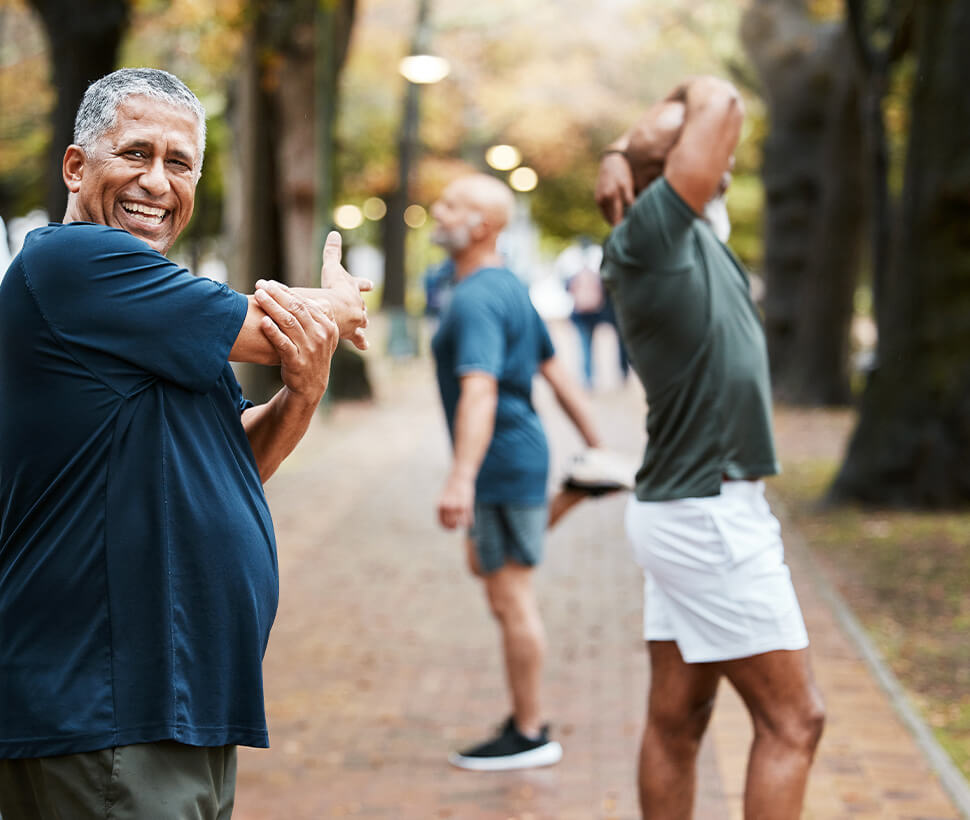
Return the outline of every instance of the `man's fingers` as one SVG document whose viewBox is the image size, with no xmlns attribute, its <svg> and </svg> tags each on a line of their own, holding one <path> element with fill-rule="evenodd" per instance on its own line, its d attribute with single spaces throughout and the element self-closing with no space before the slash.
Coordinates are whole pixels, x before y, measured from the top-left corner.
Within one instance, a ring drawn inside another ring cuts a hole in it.
<svg viewBox="0 0 970 820">
<path fill-rule="evenodd" d="M 299 311 L 290 309 L 279 301 L 270 291 L 258 288 L 254 294 L 258 305 L 272 320 L 278 328 L 292 338 L 296 336 L 295 342 L 306 335 L 303 324 L 299 317 Z M 303 312 L 307 313 L 304 307 Z"/>
<path fill-rule="evenodd" d="M 635 199 L 632 179 L 628 178 L 622 181 L 620 187 L 622 200 L 623 204 L 627 206 L 632 205 Z"/>
<path fill-rule="evenodd" d="M 349 339 L 354 346 L 363 352 L 369 348 L 369 343 L 367 339 L 363 328 L 357 328 Z"/>
<path fill-rule="evenodd" d="M 450 502 L 443 502 L 438 504 L 438 516 L 440 524 L 448 529 L 453 529 L 461 527 L 467 528 L 471 526 L 473 522 L 473 514 L 471 509 L 460 505 L 456 505 Z"/>
<path fill-rule="evenodd" d="M 338 231 L 332 231 L 328 233 L 324 246 L 322 258 L 324 266 L 331 264 L 340 264 L 342 253 L 342 238 Z"/>
<path fill-rule="evenodd" d="M 465 521 L 467 516 L 458 511 L 447 509 L 439 509 L 439 520 L 442 526 L 448 529 L 455 529 L 460 527 L 467 526 Z"/>
<path fill-rule="evenodd" d="M 313 333 L 313 325 L 324 317 L 333 318 L 333 308 L 328 305 L 324 308 L 276 283 L 267 283 L 265 287 L 258 287 L 256 293 L 257 302 L 264 311 L 271 316 L 280 328 L 289 331 L 298 327 L 306 334 Z"/>
<path fill-rule="evenodd" d="M 323 322 L 325 320 L 331 323 L 335 322 L 335 312 L 333 306 L 329 301 L 323 300 L 304 300 L 304 303 L 311 316 L 317 321 Z"/>
<path fill-rule="evenodd" d="M 290 360 L 298 354 L 298 349 L 296 345 L 287 334 L 283 332 L 269 316 L 264 316 L 261 321 L 261 329 L 269 341 L 276 349 L 280 356 L 282 363 Z"/>
<path fill-rule="evenodd" d="M 614 198 L 612 201 L 612 217 L 611 221 L 614 226 L 618 225 L 623 220 L 624 206 L 624 201 L 620 198 Z"/>
<path fill-rule="evenodd" d="M 357 285 L 359 290 L 362 292 L 372 291 L 374 287 L 374 284 L 371 280 L 359 277 L 353 277 Z"/>
</svg>

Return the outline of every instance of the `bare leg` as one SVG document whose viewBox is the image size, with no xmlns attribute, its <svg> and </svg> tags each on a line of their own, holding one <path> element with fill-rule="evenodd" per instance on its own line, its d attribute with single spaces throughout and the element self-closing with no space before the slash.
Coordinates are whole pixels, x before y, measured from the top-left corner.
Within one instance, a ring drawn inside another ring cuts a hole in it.
<svg viewBox="0 0 970 820">
<path fill-rule="evenodd" d="M 740 694 L 752 716 L 755 734 L 749 759 L 744 800 L 744 815 L 747 820 L 795 820 L 800 817 L 809 770 L 824 726 L 824 705 L 813 678 L 807 650 L 777 651 L 719 664 L 720 668 Z"/>
<path fill-rule="evenodd" d="M 483 577 L 491 610 L 499 623 L 502 637 L 507 680 L 511 695 L 516 726 L 524 734 L 532 736 L 538 734 L 541 728 L 540 694 L 541 676 L 546 644 L 545 634 L 532 583 L 532 568 L 513 563 L 508 563 L 498 570 Z"/>
<path fill-rule="evenodd" d="M 547 524 L 547 528 L 551 529 L 570 509 L 585 499 L 589 497 L 589 494 L 578 490 L 568 489 L 563 488 L 559 490 L 549 501 L 549 519 Z"/>
<path fill-rule="evenodd" d="M 713 664 L 687 664 L 674 641 L 649 641 L 648 648 L 651 666 L 647 721 L 642 744 L 639 765 L 639 783 L 642 817 L 660 820 L 691 820 L 696 782 L 696 760 L 701 741 L 711 715 L 720 674 Z"/>
</svg>

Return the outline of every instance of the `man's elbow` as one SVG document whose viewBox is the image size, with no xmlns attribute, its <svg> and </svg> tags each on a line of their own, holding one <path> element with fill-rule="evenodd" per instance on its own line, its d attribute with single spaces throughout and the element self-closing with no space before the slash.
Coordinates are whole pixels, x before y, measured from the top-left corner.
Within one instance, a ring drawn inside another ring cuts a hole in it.
<svg viewBox="0 0 970 820">
<path fill-rule="evenodd" d="M 690 90 L 703 105 L 708 108 L 715 108 L 723 112 L 725 116 L 740 122 L 746 113 L 742 96 L 734 84 L 722 78 L 714 76 L 703 76 L 694 81 Z"/>
</svg>

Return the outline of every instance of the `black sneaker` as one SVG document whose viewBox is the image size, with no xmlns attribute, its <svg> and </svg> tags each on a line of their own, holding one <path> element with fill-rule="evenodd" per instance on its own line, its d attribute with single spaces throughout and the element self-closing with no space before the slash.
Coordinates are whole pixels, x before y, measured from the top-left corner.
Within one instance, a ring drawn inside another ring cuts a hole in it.
<svg viewBox="0 0 970 820">
<path fill-rule="evenodd" d="M 563 755 L 560 743 L 548 739 L 548 726 L 542 726 L 539 738 L 533 740 L 526 737 L 519 732 L 514 724 L 514 720 L 511 716 L 505 723 L 497 736 L 493 739 L 459 753 L 452 754 L 449 758 L 450 763 L 459 768 L 476 771 L 503 771 L 552 765 L 558 763 Z"/>
</svg>

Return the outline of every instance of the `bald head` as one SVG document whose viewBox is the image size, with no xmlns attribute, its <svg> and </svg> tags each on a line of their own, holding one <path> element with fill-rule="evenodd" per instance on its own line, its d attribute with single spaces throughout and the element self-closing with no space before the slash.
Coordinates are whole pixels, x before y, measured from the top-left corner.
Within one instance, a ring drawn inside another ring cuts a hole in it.
<svg viewBox="0 0 970 820">
<path fill-rule="evenodd" d="M 498 233 L 507 225 L 511 218 L 514 207 L 514 196 L 510 188 L 503 182 L 492 176 L 481 173 L 476 173 L 454 180 L 445 191 L 451 190 L 470 210 L 478 212 L 484 221 Z"/>
<path fill-rule="evenodd" d="M 449 184 L 432 207 L 431 212 L 437 223 L 432 236 L 433 240 L 454 255 L 466 251 L 470 246 L 477 245 L 494 247 L 498 235 L 511 219 L 514 208 L 514 195 L 506 184 L 494 177 L 480 173 L 459 177 Z"/>
</svg>

